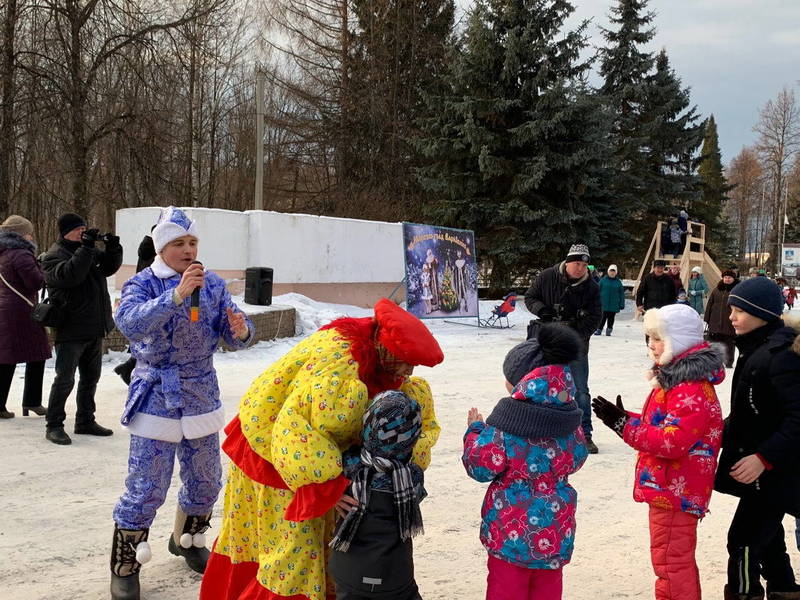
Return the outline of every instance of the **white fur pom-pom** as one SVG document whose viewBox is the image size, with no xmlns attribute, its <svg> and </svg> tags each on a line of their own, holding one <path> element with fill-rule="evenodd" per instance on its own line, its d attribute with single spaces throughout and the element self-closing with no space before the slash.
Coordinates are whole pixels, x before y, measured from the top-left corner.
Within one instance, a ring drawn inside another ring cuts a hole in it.
<svg viewBox="0 0 800 600">
<path fill-rule="evenodd" d="M 194 534 L 193 539 L 193 545 L 198 548 L 203 548 L 206 544 L 206 538 L 203 532 Z"/>
<path fill-rule="evenodd" d="M 150 561 L 152 557 L 152 552 L 149 543 L 145 541 L 138 544 L 136 548 L 136 561 L 141 564 L 144 564 Z"/>
<path fill-rule="evenodd" d="M 191 534 L 187 533 L 183 533 L 180 538 L 180 546 L 185 549 L 191 548 L 193 544 L 193 538 Z"/>
</svg>

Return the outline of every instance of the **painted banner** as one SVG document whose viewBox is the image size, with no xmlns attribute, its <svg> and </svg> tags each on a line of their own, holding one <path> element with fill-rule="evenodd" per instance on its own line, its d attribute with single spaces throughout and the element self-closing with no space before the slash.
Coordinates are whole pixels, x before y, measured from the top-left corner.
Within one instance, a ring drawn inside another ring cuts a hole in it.
<svg viewBox="0 0 800 600">
<path fill-rule="evenodd" d="M 407 310 L 420 318 L 478 317 L 477 269 L 473 231 L 409 223 L 403 223 L 403 236 L 405 252 L 406 286 Z"/>
<path fill-rule="evenodd" d="M 800 244 L 784 244 L 782 248 L 782 275 L 785 277 L 789 277 L 800 278 Z"/>
</svg>

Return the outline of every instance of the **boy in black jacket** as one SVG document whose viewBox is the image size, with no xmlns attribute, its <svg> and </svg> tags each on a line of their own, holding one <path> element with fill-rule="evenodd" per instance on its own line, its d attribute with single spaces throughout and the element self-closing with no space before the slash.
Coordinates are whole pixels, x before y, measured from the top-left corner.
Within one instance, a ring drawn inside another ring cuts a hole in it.
<svg viewBox="0 0 800 600">
<path fill-rule="evenodd" d="M 740 283 L 731 290 L 728 302 L 731 306 L 731 321 L 737 334 L 736 343 L 740 353 L 733 377 L 731 407 L 723 438 L 723 446 L 714 489 L 740 497 L 739 503 L 728 533 L 728 572 L 724 595 L 725 600 L 760 600 L 764 598 L 764 589 L 759 579 L 766 580 L 767 600 L 800 600 L 800 593 L 786 549 L 782 523 L 785 513 L 800 517 L 800 339 L 792 328 L 785 326 L 782 320 L 783 297 L 778 286 L 766 278 L 756 277 Z"/>
<path fill-rule="evenodd" d="M 337 504 L 337 511 L 344 517 L 337 527 L 330 545 L 333 549 L 329 561 L 329 571 L 336 584 L 336 600 L 421 600 L 414 577 L 412 537 L 423 530 L 419 503 L 426 495 L 423 485 L 423 473 L 420 467 L 411 462 L 412 451 L 421 431 L 421 412 L 419 404 L 402 392 L 395 390 L 378 393 L 363 416 L 362 446 L 350 448 L 343 456 L 345 476 L 352 481 L 351 492 L 353 497 Z"/>
</svg>

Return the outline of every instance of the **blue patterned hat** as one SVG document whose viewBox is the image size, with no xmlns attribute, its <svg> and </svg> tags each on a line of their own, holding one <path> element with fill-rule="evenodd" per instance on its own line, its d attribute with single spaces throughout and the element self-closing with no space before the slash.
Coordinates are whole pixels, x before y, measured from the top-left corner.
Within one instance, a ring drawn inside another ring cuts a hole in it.
<svg viewBox="0 0 800 600">
<path fill-rule="evenodd" d="M 195 221 L 189 219 L 183 210 L 173 206 L 170 206 L 162 209 L 161 214 L 157 223 L 152 232 L 152 236 L 156 252 L 160 253 L 167 244 L 174 240 L 184 236 L 189 235 L 199 239 L 199 237 Z"/>
<path fill-rule="evenodd" d="M 401 391 L 391 390 L 376 395 L 364 415 L 362 436 L 363 448 L 369 451 L 372 455 L 399 460 L 403 460 L 410 455 L 421 432 L 421 411 L 419 403 Z"/>
</svg>

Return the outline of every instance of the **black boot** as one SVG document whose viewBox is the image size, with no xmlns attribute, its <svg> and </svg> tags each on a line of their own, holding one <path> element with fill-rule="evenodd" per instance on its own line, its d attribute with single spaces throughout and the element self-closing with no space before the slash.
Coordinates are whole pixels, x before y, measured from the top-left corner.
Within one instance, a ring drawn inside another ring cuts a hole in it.
<svg viewBox="0 0 800 600">
<path fill-rule="evenodd" d="M 590 434 L 585 436 L 588 454 L 598 454 L 599 450 L 595 443 L 594 443 Z"/>
<path fill-rule="evenodd" d="M 132 372 L 136 366 L 136 359 L 132 357 L 125 362 L 121 364 L 114 368 L 114 372 L 118 374 L 125 383 L 126 385 L 130 385 Z"/>
<path fill-rule="evenodd" d="M 205 533 L 210 527 L 210 514 L 199 516 L 187 515 L 178 507 L 173 533 L 169 538 L 168 548 L 171 553 L 177 556 L 183 556 L 188 566 L 193 570 L 201 574 L 204 573 L 210 553 L 205 546 Z"/>
<path fill-rule="evenodd" d="M 68 445 L 72 443 L 72 440 L 64 430 L 62 427 L 51 429 L 46 431 L 46 439 L 56 444 L 61 445 Z"/>
<path fill-rule="evenodd" d="M 113 430 L 101 426 L 96 422 L 90 422 L 92 423 L 81 425 L 75 425 L 74 430 L 74 434 L 83 434 L 97 436 L 109 436 L 113 435 Z"/>
<path fill-rule="evenodd" d="M 740 593 L 735 591 L 734 588 L 726 584 L 724 588 L 724 600 L 764 600 L 764 591 L 762 588 L 760 591 L 756 590 L 748 592 Z"/>
<path fill-rule="evenodd" d="M 767 600 L 800 600 L 800 585 L 795 583 L 788 586 L 780 586 L 784 589 L 778 590 L 774 589 L 768 582 L 767 589 Z"/>
<path fill-rule="evenodd" d="M 140 600 L 139 572 L 143 563 L 149 562 L 151 555 L 150 547 L 147 541 L 149 530 L 127 530 L 121 529 L 115 525 L 110 565 L 111 569 L 110 591 L 112 600 Z"/>
</svg>

